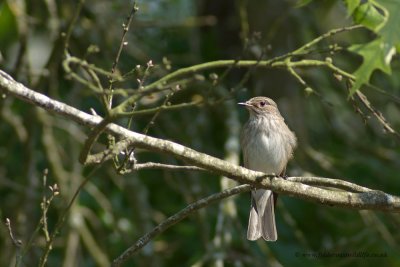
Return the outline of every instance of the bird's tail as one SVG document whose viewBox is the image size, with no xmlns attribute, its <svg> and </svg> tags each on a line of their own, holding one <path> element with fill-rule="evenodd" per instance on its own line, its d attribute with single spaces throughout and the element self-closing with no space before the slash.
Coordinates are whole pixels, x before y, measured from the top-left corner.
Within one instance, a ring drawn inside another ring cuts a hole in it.
<svg viewBox="0 0 400 267">
<path fill-rule="evenodd" d="M 274 195 L 272 191 L 268 190 L 259 189 L 257 190 L 253 190 L 251 194 L 251 207 L 248 226 L 247 237 L 248 240 L 256 240 L 262 237 L 267 241 L 277 241 L 277 233 L 275 221 L 274 204 Z"/>
</svg>

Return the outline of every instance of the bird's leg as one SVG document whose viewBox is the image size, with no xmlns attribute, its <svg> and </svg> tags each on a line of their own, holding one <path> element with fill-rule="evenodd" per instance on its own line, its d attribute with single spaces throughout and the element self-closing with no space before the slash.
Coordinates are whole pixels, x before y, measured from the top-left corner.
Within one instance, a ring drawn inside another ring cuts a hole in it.
<svg viewBox="0 0 400 267">
<path fill-rule="evenodd" d="M 278 177 L 282 178 L 286 180 L 288 177 L 288 175 L 284 174 L 280 174 Z"/>
<path fill-rule="evenodd" d="M 288 177 L 288 175 L 286 175 L 286 166 L 278 176 L 279 177 L 284 179 L 285 181 Z"/>
</svg>

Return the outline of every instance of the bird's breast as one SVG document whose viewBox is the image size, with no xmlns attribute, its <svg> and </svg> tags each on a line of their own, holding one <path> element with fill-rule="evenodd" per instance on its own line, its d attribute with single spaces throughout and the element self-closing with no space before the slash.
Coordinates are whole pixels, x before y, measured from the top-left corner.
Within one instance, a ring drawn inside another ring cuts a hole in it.
<svg viewBox="0 0 400 267">
<path fill-rule="evenodd" d="M 288 144 L 285 143 L 284 136 L 275 132 L 271 132 L 267 133 L 263 132 L 256 132 L 248 141 L 243 148 L 245 155 L 247 164 L 250 169 L 267 173 L 271 173 L 280 174 L 286 165 L 288 160 L 290 156 L 288 149 Z"/>
</svg>

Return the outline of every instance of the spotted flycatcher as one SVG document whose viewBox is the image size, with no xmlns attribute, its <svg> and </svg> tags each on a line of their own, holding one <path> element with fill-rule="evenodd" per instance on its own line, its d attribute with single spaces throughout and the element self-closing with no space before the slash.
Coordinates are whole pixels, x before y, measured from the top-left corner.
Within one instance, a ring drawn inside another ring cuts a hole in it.
<svg viewBox="0 0 400 267">
<path fill-rule="evenodd" d="M 257 171 L 263 172 L 269 174 L 284 175 L 287 163 L 291 157 L 297 142 L 296 137 L 293 132 L 289 129 L 279 111 L 275 102 L 269 98 L 260 96 L 252 98 L 246 102 L 238 104 L 245 106 L 248 109 L 250 116 L 241 133 L 241 145 L 243 153 L 245 167 Z M 276 194 L 269 190 L 259 189 L 254 189 L 251 193 L 251 207 L 248 226 L 247 237 L 248 240 L 256 240 L 262 237 L 267 241 L 277 241 L 277 235 L 274 208 L 276 198 Z"/>
</svg>

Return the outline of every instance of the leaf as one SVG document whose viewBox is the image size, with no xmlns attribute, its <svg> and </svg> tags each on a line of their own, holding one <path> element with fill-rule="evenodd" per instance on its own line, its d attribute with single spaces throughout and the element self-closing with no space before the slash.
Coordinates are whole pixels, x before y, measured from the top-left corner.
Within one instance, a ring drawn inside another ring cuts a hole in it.
<svg viewBox="0 0 400 267">
<path fill-rule="evenodd" d="M 363 62 L 359 68 L 353 73 L 356 78 L 356 80 L 349 93 L 352 94 L 361 87 L 361 85 L 368 82 L 374 70 L 379 69 L 389 74 L 391 73 L 390 64 L 394 55 L 400 51 L 400 33 L 399 29 L 400 21 L 400 0 L 378 0 L 380 1 L 370 0 L 365 3 L 357 7 L 353 14 L 353 17 L 356 22 L 363 25 L 377 34 L 377 36 L 375 40 L 366 44 L 354 45 L 349 48 L 349 51 L 355 52 L 363 57 Z"/>
<path fill-rule="evenodd" d="M 392 46 L 396 46 L 400 45 L 400 32 L 399 28 L 400 22 L 400 0 L 380 0 L 376 4 L 381 8 L 382 8 L 387 15 L 387 22 L 383 26 L 378 32 L 383 38 L 385 42 Z"/>
<path fill-rule="evenodd" d="M 391 74 L 390 61 L 389 59 L 393 54 L 394 47 L 384 42 L 382 38 L 378 38 L 373 41 L 366 44 L 351 45 L 348 50 L 358 54 L 363 57 L 363 62 L 359 68 L 353 73 L 356 78 L 356 80 L 352 87 L 350 91 L 350 96 L 360 88 L 362 84 L 368 83 L 369 80 L 374 70 L 379 69 L 388 74 Z"/>
<path fill-rule="evenodd" d="M 385 18 L 371 2 L 368 2 L 358 6 L 354 11 L 353 16 L 354 21 L 359 24 L 363 25 L 367 28 L 376 32 L 382 25 L 385 21 Z"/>
<path fill-rule="evenodd" d="M 345 0 L 347 8 L 347 12 L 348 16 L 351 16 L 356 8 L 359 6 L 361 0 Z"/>
</svg>

